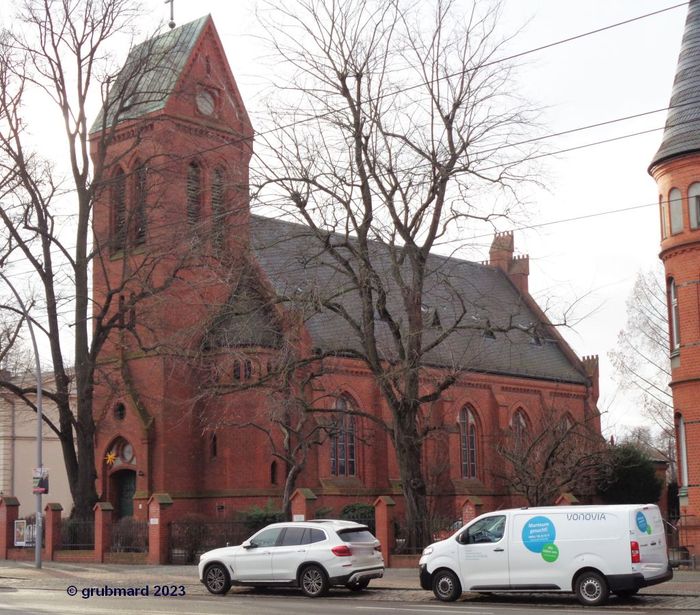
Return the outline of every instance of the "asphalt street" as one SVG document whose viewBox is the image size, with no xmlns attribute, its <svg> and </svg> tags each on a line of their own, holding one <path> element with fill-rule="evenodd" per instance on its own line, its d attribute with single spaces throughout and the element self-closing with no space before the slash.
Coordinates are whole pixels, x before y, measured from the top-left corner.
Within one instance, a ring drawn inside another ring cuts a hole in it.
<svg viewBox="0 0 700 615">
<path fill-rule="evenodd" d="M 327 598 L 311 600 L 292 590 L 257 590 L 246 588 L 234 588 L 224 597 L 210 595 L 198 580 L 196 566 L 152 566 L 46 563 L 39 570 L 28 562 L 0 561 L 0 615 L 60 613 L 67 615 L 103 614 L 120 612 L 161 615 L 188 613 L 205 614 L 268 613 L 272 615 L 306 615 L 331 612 L 335 615 L 395 612 L 418 613 L 466 613 L 474 615 L 533 613 L 536 609 L 556 613 L 582 613 L 581 608 L 573 595 L 508 595 L 484 596 L 466 593 L 458 603 L 439 603 L 431 592 L 420 590 L 416 569 L 387 569 L 383 579 L 372 580 L 369 590 L 353 595 L 343 589 L 332 590 Z M 612 597 L 608 605 L 598 609 L 586 609 L 585 613 L 627 614 L 700 612 L 700 571 L 676 571 L 672 581 L 642 590 L 637 597 L 624 600 Z M 116 588 L 131 595 L 109 596 Z"/>
</svg>

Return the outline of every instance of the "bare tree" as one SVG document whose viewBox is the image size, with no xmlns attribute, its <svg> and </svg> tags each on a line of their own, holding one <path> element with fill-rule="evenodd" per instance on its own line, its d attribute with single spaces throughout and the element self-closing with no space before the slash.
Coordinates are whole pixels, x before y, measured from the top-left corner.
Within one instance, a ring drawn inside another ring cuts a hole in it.
<svg viewBox="0 0 700 615">
<path fill-rule="evenodd" d="M 606 444 L 598 432 L 584 424 L 575 422 L 565 413 L 549 408 L 544 411 L 536 425 L 515 422 L 502 436 L 496 446 L 500 458 L 505 462 L 502 466 L 492 469 L 493 474 L 509 486 L 512 492 L 523 496 L 530 506 L 553 505 L 557 497 L 567 492 L 579 496 L 590 497 L 595 494 L 597 482 L 606 466 Z"/>
<path fill-rule="evenodd" d="M 619 385 L 623 390 L 630 391 L 638 403 L 643 414 L 660 433 L 659 438 L 652 434 L 645 444 L 654 448 L 665 456 L 672 465 L 674 460 L 674 425 L 672 395 L 669 386 L 671 376 L 668 329 L 668 313 L 662 268 L 661 264 L 653 270 L 638 273 L 636 280 L 627 302 L 627 324 L 618 335 L 617 348 L 609 353 Z"/>
<path fill-rule="evenodd" d="M 94 202 L 107 190 L 116 190 L 126 178 L 113 178 L 112 170 L 119 161 L 106 156 L 119 120 L 128 112 L 132 94 L 141 90 L 150 70 L 163 61 L 144 46 L 119 81 L 110 76 L 109 52 L 113 43 L 129 41 L 139 14 L 132 0 L 105 0 L 97 3 L 80 0 L 24 0 L 14 30 L 3 33 L 0 42 L 0 189 L 3 250 L 0 258 L 7 271 L 14 263 L 13 275 L 26 277 L 37 285 L 31 311 L 33 321 L 47 339 L 55 388 L 43 392 L 58 408 L 58 424 L 49 424 L 60 439 L 76 515 L 89 516 L 97 498 L 94 441 L 93 393 L 99 355 L 112 331 L 129 332 L 124 319 L 139 302 L 169 283 L 151 281 L 158 256 L 147 255 L 137 261 L 126 259 L 120 275 L 110 277 L 101 296 L 91 297 L 90 274 L 93 267 L 104 270 L 104 262 L 114 253 L 115 245 L 94 244 L 91 225 Z M 49 109 L 63 122 L 62 154 L 41 154 L 39 136 L 31 132 L 35 120 L 31 112 L 46 114 Z M 28 391 L 17 387 L 10 379 L 1 379 L 0 384 L 32 404 Z M 90 107 L 101 109 L 97 132 L 91 135 L 88 119 Z M 133 293 L 126 292 L 134 278 L 140 280 Z M 136 226 L 139 222 L 123 219 L 124 229 Z M 115 238 L 125 250 L 128 236 Z M 90 161 L 90 140 L 94 139 L 94 161 Z M 49 158 L 65 160 L 67 169 Z M 76 408 L 71 408 L 70 399 L 74 390 Z"/>
<path fill-rule="evenodd" d="M 491 223 L 514 213 L 516 185 L 528 178 L 528 150 L 517 144 L 530 125 L 531 114 L 514 95 L 510 65 L 496 60 L 502 42 L 497 38 L 498 5 L 478 3 L 461 13 L 459 3 L 439 0 L 432 3 L 361 0 L 328 3 L 318 0 L 272 3 L 269 24 L 279 55 L 296 74 L 273 112 L 276 130 L 267 135 L 257 183 L 259 200 L 291 214 L 305 225 L 315 242 L 309 253 L 323 254 L 323 266 L 335 273 L 331 286 L 309 290 L 309 303 L 343 321 L 350 339 L 337 353 L 361 361 L 374 379 L 391 413 L 390 430 L 398 460 L 408 523 L 417 544 L 429 540 L 425 477 L 420 463 L 426 430 L 421 425 L 421 411 L 454 384 L 466 357 L 457 355 L 447 369 L 429 370 L 431 351 L 450 346 L 456 337 L 471 328 L 506 331 L 512 323 L 497 323 L 475 305 L 467 305 L 445 276 L 439 289 L 425 282 L 440 277 L 439 268 L 429 257 L 432 250 L 457 238 L 479 223 Z M 438 322 L 432 303 L 452 306 L 452 313 Z"/>
</svg>

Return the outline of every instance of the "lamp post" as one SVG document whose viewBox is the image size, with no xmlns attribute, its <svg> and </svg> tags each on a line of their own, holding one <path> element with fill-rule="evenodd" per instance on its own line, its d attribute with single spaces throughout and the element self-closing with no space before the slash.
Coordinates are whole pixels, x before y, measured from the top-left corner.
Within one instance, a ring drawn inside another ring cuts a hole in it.
<svg viewBox="0 0 700 615">
<path fill-rule="evenodd" d="M 14 295 L 19 304 L 21 311 L 27 322 L 33 347 L 35 362 L 36 392 L 37 427 L 37 434 L 36 453 L 37 467 L 43 478 L 42 439 L 43 416 L 42 401 L 42 376 L 38 348 L 33 329 L 31 318 L 19 294 L 13 285 L 1 271 L 0 276 L 8 286 Z M 39 490 L 36 494 L 35 556 L 35 564 L 36 568 L 41 568 L 42 564 L 42 559 L 41 552 L 43 531 L 42 508 L 42 495 Z"/>
</svg>

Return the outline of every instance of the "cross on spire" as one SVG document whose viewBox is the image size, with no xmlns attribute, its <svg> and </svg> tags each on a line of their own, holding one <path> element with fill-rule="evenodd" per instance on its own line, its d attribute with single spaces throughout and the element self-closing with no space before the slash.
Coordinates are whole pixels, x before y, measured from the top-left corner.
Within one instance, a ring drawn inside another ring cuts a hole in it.
<svg viewBox="0 0 700 615">
<path fill-rule="evenodd" d="M 171 29 L 175 28 L 174 13 L 174 0 L 165 0 L 165 4 L 170 4 L 170 20 L 168 24 L 170 28 Z"/>
</svg>

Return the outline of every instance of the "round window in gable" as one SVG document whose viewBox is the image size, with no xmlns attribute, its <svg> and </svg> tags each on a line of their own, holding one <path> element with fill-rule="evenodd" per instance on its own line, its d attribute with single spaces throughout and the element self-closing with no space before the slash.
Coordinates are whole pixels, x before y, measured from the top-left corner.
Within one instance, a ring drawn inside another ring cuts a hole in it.
<svg viewBox="0 0 700 615">
<path fill-rule="evenodd" d="M 126 409 L 123 403 L 119 403 L 115 406 L 114 411 L 114 416 L 116 419 L 121 421 L 125 418 L 126 410 Z"/>
</svg>

